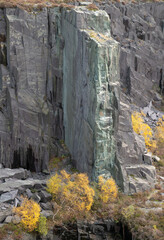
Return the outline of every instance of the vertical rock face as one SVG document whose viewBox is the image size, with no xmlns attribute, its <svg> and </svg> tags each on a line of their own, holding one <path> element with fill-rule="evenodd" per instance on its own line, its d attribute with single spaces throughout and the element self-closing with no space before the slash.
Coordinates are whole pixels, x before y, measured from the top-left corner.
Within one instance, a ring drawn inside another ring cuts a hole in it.
<svg viewBox="0 0 164 240">
<path fill-rule="evenodd" d="M 114 136 L 117 123 L 118 108 L 119 94 L 118 96 L 119 78 L 119 48 L 117 42 L 112 39 L 110 35 L 110 22 L 108 16 L 105 12 L 101 11 L 91 13 L 82 8 L 71 12 L 63 11 L 62 20 L 62 33 L 65 40 L 65 46 L 63 54 L 63 84 L 64 92 L 63 96 L 64 114 L 65 137 L 65 141 L 70 151 L 78 169 L 96 177 L 101 174 L 105 174 L 110 173 L 111 166 L 115 160 L 115 140 Z"/>
<path fill-rule="evenodd" d="M 144 8 L 142 15 L 145 19 L 138 15 L 138 8 L 128 7 L 119 4 L 113 5 L 106 4 L 102 6 L 108 11 L 90 11 L 84 7 L 76 7 L 72 11 L 61 8 L 45 9 L 39 12 L 35 11 L 30 13 L 17 8 L 0 10 L 0 162 L 7 167 L 17 167 L 21 166 L 31 170 L 40 171 L 46 169 L 50 158 L 57 153 L 56 140 L 63 139 L 68 147 L 76 166 L 80 171 L 87 172 L 91 178 L 96 179 L 98 175 L 113 176 L 119 185 L 127 192 L 133 192 L 154 186 L 155 170 L 153 166 L 145 165 L 143 161 L 145 148 L 143 140 L 133 132 L 131 122 L 131 113 L 134 108 L 133 103 L 142 107 L 150 101 L 152 94 L 151 90 L 155 79 L 159 79 L 161 88 L 163 84 L 163 68 L 161 64 L 163 60 L 163 28 L 162 17 L 158 17 L 158 11 L 163 12 L 153 7 Z M 152 60 L 149 60 L 149 53 L 158 63 L 159 71 L 151 73 L 155 66 Z M 159 36 L 160 42 L 158 43 L 156 37 L 151 33 L 152 29 Z M 147 29 L 147 33 L 143 34 L 142 26 Z M 150 39 L 155 48 L 149 47 Z M 150 71 L 145 72 L 149 64 Z M 141 91 L 143 85 L 145 91 Z M 119 41 L 121 46 L 121 53 L 119 45 Z M 140 88 L 137 83 L 142 84 Z"/>
<path fill-rule="evenodd" d="M 46 9 L 37 14 L 28 12 L 18 9 L 7 9 L 1 11 L 3 22 L 3 26 L 1 35 L 6 39 L 5 46 L 7 49 L 7 64 L 4 64 L 4 58 L 1 57 L 1 84 L 2 88 L 1 93 L 1 117 L 3 124 L 1 124 L 1 145 L 0 149 L 1 161 L 5 166 L 12 167 L 16 167 L 20 166 L 28 168 L 32 170 L 39 171 L 47 168 L 47 163 L 52 153 L 53 156 L 53 137 L 62 137 L 62 128 L 59 131 L 61 114 L 59 110 L 59 106 L 63 95 L 60 95 L 59 99 L 54 91 L 58 90 L 58 96 L 60 93 L 60 86 L 57 86 L 54 90 L 54 86 L 58 81 L 57 77 L 54 73 L 49 41 L 49 37 L 48 10 Z M 58 119 L 58 127 L 56 122 Z"/>
<path fill-rule="evenodd" d="M 160 104 L 160 99 L 157 99 L 156 91 L 163 87 L 163 76 L 164 68 L 163 70 L 164 55 L 163 51 L 164 47 L 164 32 L 163 28 L 164 14 L 164 4 L 161 2 L 155 4 L 153 3 L 131 4 L 124 5 L 119 3 L 115 4 L 110 4 L 108 3 L 102 7 L 110 16 L 111 20 L 111 28 L 112 36 L 119 41 L 121 46 L 120 59 L 120 77 L 122 90 L 131 98 L 131 103 L 133 103 L 140 107 L 143 107 L 153 100 L 156 106 Z"/>
<path fill-rule="evenodd" d="M 156 3 L 128 4 L 124 5 L 120 3 L 112 4 L 106 3 L 99 7 L 107 12 L 111 20 L 111 31 L 112 35 L 120 44 L 120 84 L 121 88 L 120 101 L 119 122 L 117 136 L 117 158 L 121 166 L 124 177 L 124 181 L 122 181 L 125 191 L 138 191 L 138 189 L 142 189 L 153 186 L 155 171 L 151 166 L 151 175 L 149 166 L 144 165 L 146 169 L 143 169 L 144 157 L 144 141 L 135 134 L 134 134 L 131 123 L 131 115 L 133 111 L 140 111 L 140 108 L 146 106 L 152 101 L 154 107 L 161 108 L 162 110 L 162 101 L 163 83 L 164 78 L 163 74 L 164 52 L 164 33 L 163 29 L 164 13 L 164 3 Z M 135 172 L 128 166 L 135 166 Z M 148 172 L 149 172 L 150 179 L 146 174 Z"/>
<path fill-rule="evenodd" d="M 2 101 L 1 122 L 1 161 L 5 166 L 12 167 L 22 166 L 34 170 L 40 171 L 47 167 L 48 160 L 53 153 L 53 139 L 57 138 L 61 139 L 65 136 L 65 141 L 70 151 L 78 169 L 96 177 L 100 174 L 109 172 L 115 159 L 115 131 L 117 124 L 118 106 L 119 68 L 118 64 L 119 56 L 119 50 L 117 42 L 112 39 L 110 35 L 110 23 L 108 15 L 102 11 L 90 11 L 83 7 L 71 11 L 57 8 L 53 9 L 45 9 L 38 13 L 31 13 L 18 9 L 11 9 L 1 10 L 2 22 L 1 35 L 4 40 L 1 49 L 1 95 Z M 62 108 L 64 108 L 64 122 L 65 134 L 63 131 L 63 112 Z M 7 50 L 5 54 L 5 47 Z"/>
</svg>

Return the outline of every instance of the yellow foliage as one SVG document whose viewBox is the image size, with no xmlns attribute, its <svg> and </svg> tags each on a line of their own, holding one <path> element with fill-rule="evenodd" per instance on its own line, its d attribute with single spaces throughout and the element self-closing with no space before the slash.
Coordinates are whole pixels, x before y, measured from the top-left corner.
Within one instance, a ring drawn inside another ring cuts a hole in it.
<svg viewBox="0 0 164 240">
<path fill-rule="evenodd" d="M 107 203 L 116 199 L 117 197 L 118 191 L 117 186 L 114 180 L 112 179 L 114 178 L 111 178 L 107 180 L 106 180 L 101 176 L 99 176 L 98 183 L 98 184 L 100 191 L 100 199 L 105 203 Z"/>
<path fill-rule="evenodd" d="M 64 202 L 64 204 L 68 204 L 73 210 L 80 211 L 89 211 L 93 203 L 94 191 L 89 185 L 89 181 L 87 175 L 82 173 L 78 174 L 69 175 L 66 171 L 61 171 L 60 175 L 56 174 L 48 180 L 47 185 L 47 191 L 51 193 L 55 199 L 59 201 L 60 203 Z"/>
<path fill-rule="evenodd" d="M 54 196 L 55 196 L 61 192 L 62 185 L 62 181 L 61 176 L 56 173 L 56 174 L 49 179 L 47 183 L 47 191 L 49 192 Z"/>
<path fill-rule="evenodd" d="M 39 222 L 40 212 L 41 210 L 39 204 L 32 200 L 28 200 L 27 198 L 23 198 L 23 201 L 20 207 L 14 208 L 14 213 L 15 213 L 21 217 L 21 222 L 23 226 L 26 230 L 30 232 L 36 229 L 37 228 L 38 220 Z"/>
<path fill-rule="evenodd" d="M 138 134 L 143 136 L 145 140 L 145 143 L 148 149 L 149 148 L 156 147 L 156 142 L 152 139 L 153 137 L 153 132 L 149 125 L 145 123 L 144 122 L 143 117 L 142 119 L 143 113 L 135 112 L 134 112 L 131 117 L 132 117 L 132 122 L 133 130 Z"/>
<path fill-rule="evenodd" d="M 145 123 L 142 117 L 143 115 L 143 113 L 135 112 L 132 115 L 132 122 L 133 130 L 138 134 L 143 136 L 145 140 L 145 143 L 149 151 L 150 150 L 158 155 L 163 155 L 164 143 L 164 116 L 158 120 L 156 128 L 154 130 L 154 135 L 152 129 Z"/>
</svg>

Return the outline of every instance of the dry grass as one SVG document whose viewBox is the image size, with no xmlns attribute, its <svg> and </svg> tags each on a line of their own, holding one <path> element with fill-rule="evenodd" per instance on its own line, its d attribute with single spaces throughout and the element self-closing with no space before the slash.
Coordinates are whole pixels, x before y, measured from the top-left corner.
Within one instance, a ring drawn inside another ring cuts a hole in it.
<svg viewBox="0 0 164 240">
<path fill-rule="evenodd" d="M 68 5 L 66 3 L 74 2 L 74 0 L 0 0 L 0 8 L 10 7 L 17 7 L 22 8 L 28 10 L 32 10 L 34 8 L 41 9 L 45 7 L 54 7 L 59 6 L 63 7 L 64 4 L 64 7 L 68 7 Z"/>
<path fill-rule="evenodd" d="M 94 4 L 89 4 L 87 7 L 88 10 L 92 10 L 95 11 L 100 9 Z"/>
<path fill-rule="evenodd" d="M 74 7 L 70 5 L 66 5 L 72 2 L 81 2 L 79 1 L 87 2 L 91 0 L 0 0 L 0 8 L 11 7 L 17 7 L 22 8 L 28 10 L 32 10 L 33 8 L 40 9 L 44 8 L 45 7 L 55 7 L 59 6 L 68 8 L 72 8 Z M 144 0 L 140 1 L 136 0 L 132 0 L 132 3 L 143 2 L 151 1 L 158 2 L 156 1 L 163 2 L 164 0 Z M 123 1 L 117 0 L 110 0 L 110 3 L 121 2 L 123 3 L 121 4 L 126 4 L 130 1 L 128 0 Z M 92 4 L 91 5 L 87 7 L 91 9 L 89 10 L 98 10 L 96 5 Z M 97 2 L 101 4 L 102 0 L 96 0 L 93 2 Z"/>
</svg>

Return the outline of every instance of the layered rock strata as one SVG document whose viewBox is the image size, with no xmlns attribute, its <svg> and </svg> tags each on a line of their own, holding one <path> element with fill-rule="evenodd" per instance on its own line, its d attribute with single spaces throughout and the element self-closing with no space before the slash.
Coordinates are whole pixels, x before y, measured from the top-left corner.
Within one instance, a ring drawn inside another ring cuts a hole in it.
<svg viewBox="0 0 164 240">
<path fill-rule="evenodd" d="M 65 141 L 79 170 L 87 172 L 90 176 L 94 175 L 96 176 L 110 170 L 110 165 L 113 164 L 115 156 L 115 144 L 114 136 L 117 123 L 119 75 L 119 68 L 118 64 L 119 56 L 119 50 L 117 42 L 112 39 L 110 35 L 110 23 L 108 15 L 102 11 L 91 12 L 82 6 L 71 11 L 58 8 L 52 9 L 45 9 L 38 13 L 31 13 L 18 9 L 9 9 L 1 10 L 2 20 L 1 34 L 3 42 L 1 40 L 1 101 L 2 105 L 1 118 L 1 162 L 6 166 L 15 167 L 22 166 L 32 170 L 40 171 L 46 168 L 53 146 L 53 139 L 57 138 L 61 139 L 65 136 Z M 63 134 L 63 116 L 65 132 Z"/>
<path fill-rule="evenodd" d="M 62 34 L 65 40 L 65 46 L 63 54 L 63 97 L 64 115 L 65 137 L 65 142 L 69 149 L 78 169 L 96 177 L 101 174 L 110 174 L 111 166 L 115 160 L 115 140 L 114 136 L 117 125 L 119 94 L 119 48 L 118 43 L 111 38 L 110 33 L 110 22 L 107 14 L 101 10 L 91 14 L 90 11 L 83 12 L 83 9 L 70 12 L 66 12 L 62 25 Z"/>
<path fill-rule="evenodd" d="M 130 190 L 132 192 L 137 190 L 134 189 L 142 189 L 148 187 L 147 183 L 154 182 L 153 177 L 149 180 L 147 179 L 145 184 L 143 184 L 145 173 L 142 172 L 142 164 L 145 163 L 144 158 L 144 153 L 145 149 L 143 139 L 134 134 L 131 123 L 131 115 L 133 111 L 144 111 L 146 115 L 145 120 L 152 128 L 156 126 L 156 122 L 163 114 L 163 103 L 164 59 L 164 32 L 163 28 L 164 18 L 164 3 L 143 3 L 133 4 L 109 3 L 109 1 L 105 1 L 102 3 L 98 4 L 100 8 L 106 11 L 110 17 L 111 21 L 111 36 L 120 43 L 120 101 L 119 122 L 117 136 L 117 154 L 118 160 L 121 164 L 124 177 L 128 172 L 127 179 L 124 183 L 124 189 Z M 129 173 L 129 167 L 134 165 L 140 174 L 140 178 L 138 178 L 139 174 Z M 126 184 L 130 179 L 131 184 Z M 135 182 L 135 186 L 131 183 Z M 141 186 L 146 186 L 142 188 Z"/>
<path fill-rule="evenodd" d="M 124 55 L 121 41 L 121 59 L 119 53 L 119 39 L 114 40 L 110 35 L 111 27 L 114 38 L 119 24 L 114 28 L 115 17 L 113 8 L 109 6 L 108 11 L 90 11 L 85 7 L 77 7 L 71 10 L 60 8 L 45 9 L 29 13 L 17 8 L 0 10 L 0 85 L 1 89 L 0 106 L 0 162 L 7 167 L 23 167 L 35 171 L 40 171 L 47 168 L 49 159 L 57 154 L 58 150 L 57 140 L 64 139 L 72 156 L 75 165 L 80 171 L 88 173 L 90 177 L 96 179 L 98 175 L 113 176 L 125 192 L 134 192 L 147 189 L 153 186 L 155 177 L 155 170 L 153 166 L 146 165 L 144 161 L 145 142 L 132 131 L 131 116 L 132 109 L 129 100 L 129 92 L 123 93 L 123 87 L 120 96 L 120 73 L 119 62 Z M 131 69 L 126 59 L 120 62 L 121 70 L 121 86 L 132 80 L 127 74 Z M 134 94 L 137 89 L 134 84 Z M 113 21 L 110 22 L 108 13 Z M 131 57 L 131 52 L 126 55 Z M 126 38 L 123 34 L 122 39 Z"/>
</svg>

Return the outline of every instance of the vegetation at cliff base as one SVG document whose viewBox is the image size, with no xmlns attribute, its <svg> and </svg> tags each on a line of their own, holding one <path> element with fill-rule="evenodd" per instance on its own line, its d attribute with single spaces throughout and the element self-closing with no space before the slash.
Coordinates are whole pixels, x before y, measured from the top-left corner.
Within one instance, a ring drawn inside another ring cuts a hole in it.
<svg viewBox="0 0 164 240">
<path fill-rule="evenodd" d="M 99 197 L 102 201 L 104 203 L 108 203 L 114 201 L 117 197 L 118 193 L 118 189 L 115 182 L 112 178 L 110 178 L 106 180 L 101 176 L 99 176 L 98 186 L 99 188 Z"/>
<path fill-rule="evenodd" d="M 19 216 L 21 217 L 21 223 L 26 230 L 30 232 L 34 231 L 37 227 L 38 222 L 39 220 L 41 208 L 40 208 L 39 204 L 32 200 L 30 199 L 29 201 L 27 198 L 23 198 L 23 201 L 20 207 L 14 208 L 13 211 L 15 213 Z"/>
<path fill-rule="evenodd" d="M 59 175 L 57 173 L 52 177 L 51 177 L 47 183 L 47 189 L 53 196 L 53 197 L 56 201 L 69 206 L 69 208 L 74 210 L 75 211 L 89 211 L 93 203 L 94 191 L 89 185 L 89 181 L 87 175 L 82 173 L 70 175 L 66 171 L 62 170 Z"/>
<path fill-rule="evenodd" d="M 23 231 L 30 232 L 38 232 L 42 235 L 47 235 L 48 229 L 52 229 L 56 226 L 67 226 L 67 224 L 76 223 L 78 220 L 92 222 L 99 220 L 104 221 L 112 218 L 116 226 L 122 226 L 120 234 L 124 240 L 127 240 L 125 239 L 127 228 L 135 240 L 162 240 L 164 231 L 164 214 L 163 205 L 161 202 L 164 191 L 160 185 L 160 181 L 156 186 L 156 189 L 135 194 L 131 196 L 126 195 L 118 191 L 118 188 L 115 182 L 112 178 L 106 179 L 102 176 L 99 175 L 98 182 L 90 182 L 86 174 L 80 173 L 68 173 L 64 170 L 63 170 L 51 176 L 47 183 L 47 191 L 51 193 L 53 197 L 51 203 L 53 207 L 53 216 L 47 220 L 45 216 L 41 215 L 39 204 L 31 199 L 23 198 L 21 205 L 18 207 L 13 209 L 13 213 L 19 216 L 21 220 L 19 224 L 15 225 L 12 223 L 4 226 L 0 233 L 0 240 L 4 240 L 10 228 L 16 240 L 21 238 Z"/>
<path fill-rule="evenodd" d="M 82 173 L 77 173 L 69 174 L 63 170 L 59 174 L 57 173 L 48 180 L 47 185 L 47 191 L 52 194 L 53 199 L 55 208 L 54 206 L 55 211 L 53 220 L 54 222 L 71 221 L 80 217 L 87 217 L 91 216 L 92 208 L 96 201 L 104 203 L 109 203 L 110 201 L 114 201 L 117 197 L 117 192 L 118 192 L 116 184 L 114 180 L 112 179 L 105 180 L 102 176 L 98 178 L 100 182 L 90 185 L 89 180 L 87 175 Z"/>
</svg>

